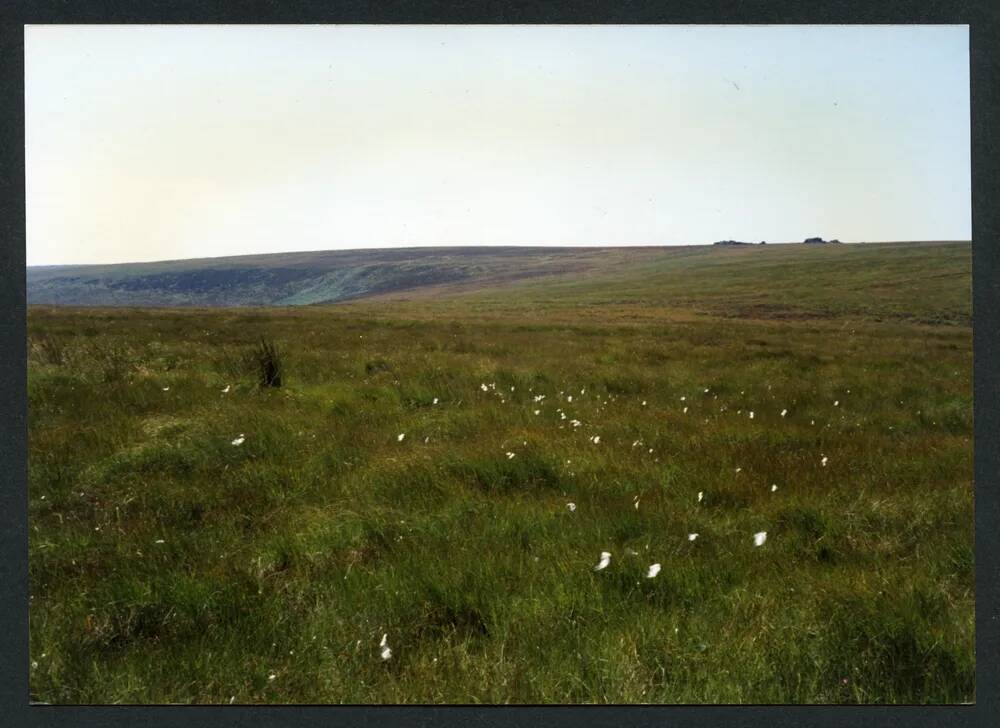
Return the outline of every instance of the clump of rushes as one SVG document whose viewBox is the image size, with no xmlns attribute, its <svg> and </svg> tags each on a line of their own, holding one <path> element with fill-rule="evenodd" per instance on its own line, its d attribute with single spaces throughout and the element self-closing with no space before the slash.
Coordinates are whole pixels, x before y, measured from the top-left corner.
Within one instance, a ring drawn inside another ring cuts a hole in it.
<svg viewBox="0 0 1000 728">
<path fill-rule="evenodd" d="M 30 339 L 29 350 L 40 362 L 51 365 L 62 365 L 66 360 L 64 348 L 61 341 L 55 337 L 47 334 L 33 335 Z"/>
<path fill-rule="evenodd" d="M 262 338 L 253 353 L 253 359 L 256 367 L 258 382 L 262 388 L 271 387 L 277 388 L 282 386 L 283 364 L 280 352 L 274 343 Z"/>
</svg>

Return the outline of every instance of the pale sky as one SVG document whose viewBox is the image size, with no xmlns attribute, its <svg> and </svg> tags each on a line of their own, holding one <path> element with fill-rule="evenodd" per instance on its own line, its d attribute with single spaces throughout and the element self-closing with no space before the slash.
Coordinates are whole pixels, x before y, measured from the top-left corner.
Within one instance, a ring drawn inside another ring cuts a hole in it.
<svg viewBox="0 0 1000 728">
<path fill-rule="evenodd" d="M 814 235 L 850 241 L 971 239 L 968 26 L 30 26 L 25 29 L 27 260 L 29 265 L 140 261 L 323 249 L 458 244 L 618 245 L 705 244 L 719 239 L 795 241 Z"/>
</svg>

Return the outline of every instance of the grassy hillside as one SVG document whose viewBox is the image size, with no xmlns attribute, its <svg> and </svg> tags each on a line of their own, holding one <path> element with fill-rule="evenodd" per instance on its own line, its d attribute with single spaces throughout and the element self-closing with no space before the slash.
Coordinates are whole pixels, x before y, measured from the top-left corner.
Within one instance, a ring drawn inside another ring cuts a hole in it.
<svg viewBox="0 0 1000 728">
<path fill-rule="evenodd" d="M 454 282 L 480 286 L 554 274 L 577 273 L 597 267 L 616 266 L 671 255 L 668 249 L 482 248 L 421 248 L 311 252 L 110 265 L 31 267 L 27 271 L 28 303 L 91 306 L 236 306 L 297 305 L 339 301 Z"/>
<path fill-rule="evenodd" d="M 587 269 L 585 273 L 471 289 L 457 282 L 340 305 L 261 309 L 29 309 L 30 646 L 32 698 L 49 702 L 369 702 L 930 703 L 974 700 L 974 615 L 970 286 L 969 244 L 699 249 Z M 263 388 L 245 355 L 263 337 L 276 343 L 284 365 L 281 388 Z M 610 565 L 595 572 L 601 552 L 611 553 Z"/>
<path fill-rule="evenodd" d="M 626 318 L 652 319 L 677 310 L 736 318 L 789 319 L 868 318 L 874 320 L 905 320 L 920 323 L 971 324 L 971 252 L 969 243 L 886 243 L 861 245 L 792 245 L 674 248 L 623 264 L 611 263 L 569 275 L 511 282 L 518 290 L 483 286 L 476 292 L 460 286 L 439 286 L 382 297 L 409 300 L 431 295 L 437 298 L 454 290 L 462 294 L 450 311 L 480 310 L 487 317 L 500 314 L 521 315 L 543 306 L 546 316 L 572 317 L 582 312 L 607 319 L 617 313 Z"/>
</svg>

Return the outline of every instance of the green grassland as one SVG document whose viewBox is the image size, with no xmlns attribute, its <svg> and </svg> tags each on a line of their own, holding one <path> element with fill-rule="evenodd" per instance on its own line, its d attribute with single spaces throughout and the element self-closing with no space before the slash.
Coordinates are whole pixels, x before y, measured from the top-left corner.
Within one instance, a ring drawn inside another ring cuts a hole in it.
<svg viewBox="0 0 1000 728">
<path fill-rule="evenodd" d="M 30 682 L 33 700 L 58 703 L 933 703 L 975 700 L 970 284 L 972 251 L 966 243 L 682 249 L 621 264 L 473 288 L 452 282 L 339 305 L 254 309 L 29 308 Z M 262 338 L 276 343 L 283 362 L 282 387 L 260 387 L 245 356 Z M 595 572 L 601 551 L 611 552 L 610 566 Z M 383 633 L 392 657 L 379 655 Z"/>
</svg>

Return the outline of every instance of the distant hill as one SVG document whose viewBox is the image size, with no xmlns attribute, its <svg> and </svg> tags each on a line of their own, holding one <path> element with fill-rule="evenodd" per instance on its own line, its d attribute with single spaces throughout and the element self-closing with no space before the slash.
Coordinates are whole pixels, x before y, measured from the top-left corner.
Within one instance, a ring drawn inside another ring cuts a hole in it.
<svg viewBox="0 0 1000 728">
<path fill-rule="evenodd" d="M 504 292 L 503 305 L 537 298 L 534 305 L 555 306 L 560 300 L 571 304 L 579 295 L 618 303 L 639 298 L 669 307 L 715 308 L 725 300 L 727 312 L 801 309 L 810 300 L 815 310 L 885 310 L 890 300 L 897 315 L 918 315 L 916 310 L 905 313 L 907 302 L 918 300 L 940 307 L 938 292 L 952 296 L 951 276 L 967 275 L 971 262 L 968 243 L 893 243 L 872 245 L 815 245 L 809 244 L 586 248 L 520 247 L 436 247 L 307 252 L 108 265 L 29 267 L 27 271 L 28 304 L 87 306 L 187 307 L 282 306 L 332 303 L 372 298 L 404 300 L 458 294 L 469 303 L 468 294 Z M 953 307 L 960 319 L 968 304 L 956 299 Z"/>
<path fill-rule="evenodd" d="M 251 306 L 297 305 L 336 302 L 448 284 L 478 287 L 537 277 L 587 271 L 607 264 L 664 255 L 662 248 L 604 248 L 451 247 L 447 248 L 404 248 L 288 253 L 127 264 L 29 267 L 27 271 L 28 304 L 95 306 Z"/>
</svg>

